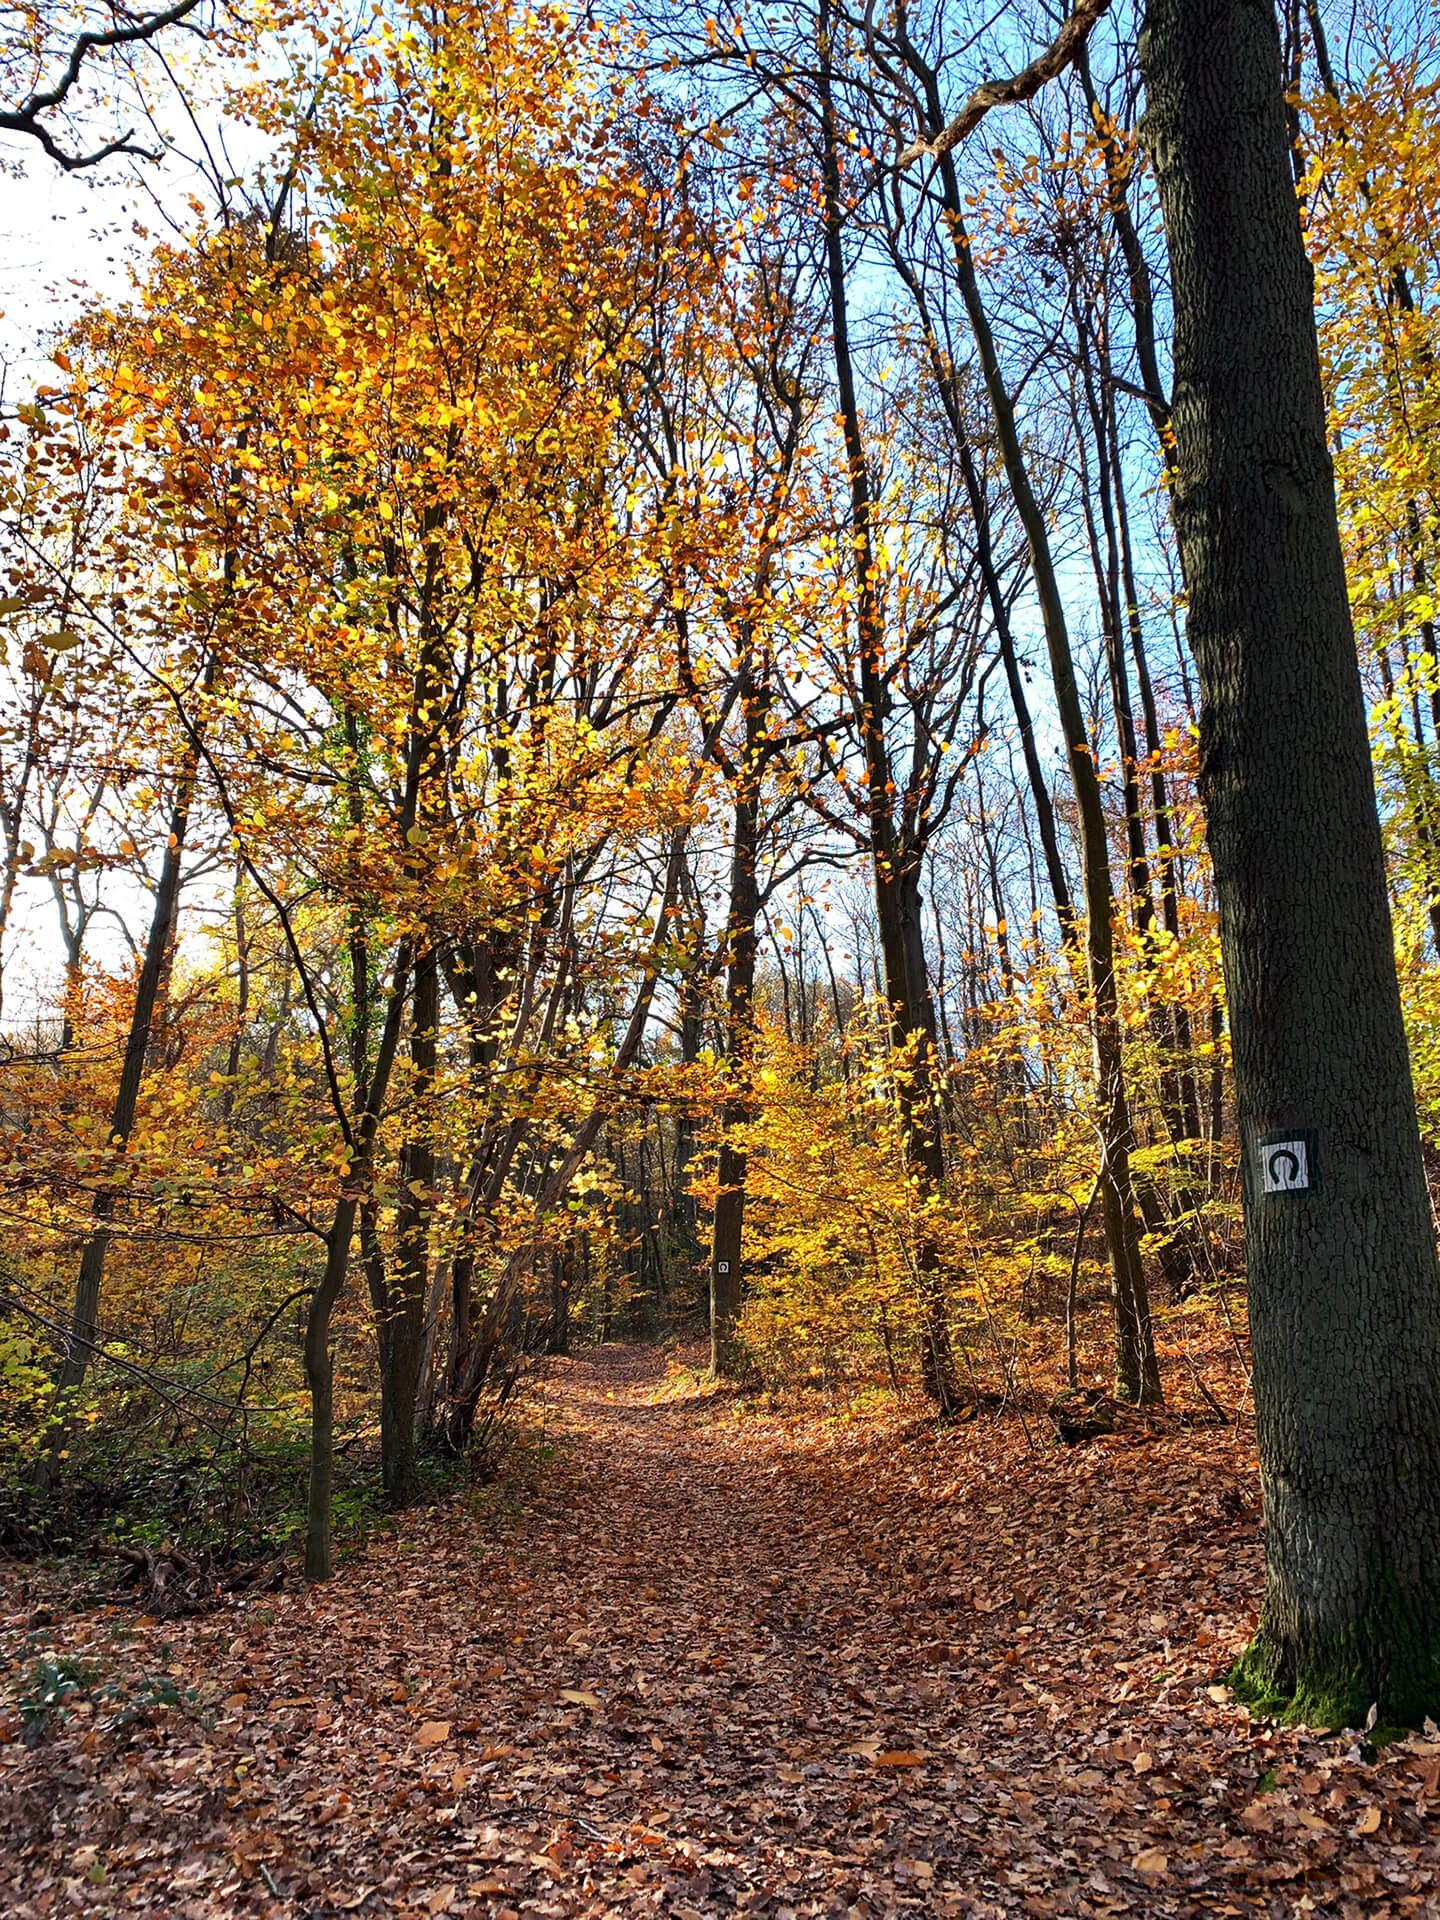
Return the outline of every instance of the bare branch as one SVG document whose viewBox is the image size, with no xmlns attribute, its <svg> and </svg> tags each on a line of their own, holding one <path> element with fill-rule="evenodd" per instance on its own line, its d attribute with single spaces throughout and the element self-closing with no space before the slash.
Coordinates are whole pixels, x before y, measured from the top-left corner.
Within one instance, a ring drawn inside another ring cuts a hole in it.
<svg viewBox="0 0 1440 1920">
<path fill-rule="evenodd" d="M 159 157 L 150 150 L 133 145 L 133 133 L 129 130 L 88 153 L 75 154 L 64 151 L 40 117 L 63 105 L 80 79 L 87 59 L 96 52 L 149 42 L 170 27 L 178 24 L 197 9 L 202 0 L 175 0 L 172 5 L 157 12 L 130 17 L 127 23 L 104 31 L 84 31 L 77 35 L 58 79 L 50 87 L 32 92 L 15 107 L 0 109 L 0 130 L 33 138 L 56 164 L 68 172 L 91 167 L 119 152 L 153 159 Z"/>
<path fill-rule="evenodd" d="M 898 164 L 903 170 L 924 157 L 937 158 L 949 152 L 968 136 L 993 107 L 1026 102 L 1073 62 L 1083 48 L 1093 27 L 1108 9 L 1111 0 L 1080 0 L 1050 47 L 1018 73 L 980 86 L 970 95 L 959 115 L 932 139 L 917 140 L 900 154 Z"/>
</svg>

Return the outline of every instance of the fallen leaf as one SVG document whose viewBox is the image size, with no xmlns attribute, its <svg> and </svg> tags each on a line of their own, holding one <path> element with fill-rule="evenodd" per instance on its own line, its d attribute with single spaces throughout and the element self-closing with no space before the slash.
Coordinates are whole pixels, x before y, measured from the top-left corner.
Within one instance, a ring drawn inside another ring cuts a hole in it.
<svg viewBox="0 0 1440 1920">
<path fill-rule="evenodd" d="M 95 1658 L 121 1706 L 135 1677 L 167 1671 L 180 1691 L 199 1686 L 200 1713 L 172 1710 L 165 1727 L 99 1731 L 110 1710 L 79 1699 L 38 1745 L 21 1749 L 19 1712 L 0 1712 L 17 1745 L 0 1751 L 0 1857 L 30 1877 L 4 1907 L 80 1917 L 117 1902 L 135 1913 L 310 1912 L 332 1874 L 327 1912 L 400 1911 L 447 1920 L 501 1910 L 694 1916 L 719 1905 L 750 1920 L 909 1907 L 913 1920 L 959 1920 L 971 1880 L 1018 1915 L 1150 1915 L 1180 1905 L 1290 1912 L 1300 1896 L 1338 1915 L 1353 1873 L 1355 1911 L 1435 1912 L 1440 1873 L 1414 1812 L 1440 1776 L 1440 1733 L 1398 1744 L 1367 1768 L 1341 1744 L 1278 1728 L 1257 1745 L 1224 1687 L 1206 1688 L 1260 1581 L 1260 1542 L 1212 1562 L 1207 1503 L 1234 1473 L 1253 1473 L 1247 1432 L 1157 1423 L 1142 1452 L 1032 1454 L 1009 1414 L 891 1444 L 900 1414 L 864 1411 L 837 1430 L 834 1415 L 679 1405 L 605 1419 L 594 1384 L 658 1373 L 664 1360 L 639 1348 L 601 1347 L 556 1363 L 544 1382 L 568 1428 L 554 1468 L 520 1490 L 502 1541 L 463 1503 L 414 1514 L 372 1538 L 339 1587 L 246 1602 L 233 1624 L 212 1614 L 169 1620 L 135 1651 L 64 1613 L 55 1657 Z M 34 1660 L 28 1580 L 0 1557 L 0 1669 L 23 1675 Z M 1174 1533 L 1162 1567 L 1127 1559 L 1128 1535 L 1159 1499 Z M 64 1826 L 32 1848 L 12 1808 L 39 1804 L 32 1787 L 65 1812 Z M 1177 1624 L 1198 1596 L 1212 1644 L 1181 1641 Z M 268 1714 L 274 1698 L 300 1698 L 301 1674 L 316 1708 Z M 1146 1625 L 1161 1609 L 1178 1641 L 1164 1653 Z M 75 1858 L 110 1867 L 103 1891 L 86 1884 Z M 1014 1600 L 983 1615 L 967 1603 L 974 1589 Z M 118 1840 L 109 1815 L 121 1807 L 139 1840 Z M 934 1508 L 936 1478 L 959 1485 L 957 1501 Z M 564 1645 L 583 1620 L 591 1655 Z M 1004 1492 L 996 1526 L 978 1518 Z M 409 1705 L 389 1704 L 403 1674 Z"/>
<path fill-rule="evenodd" d="M 1378 1831 L 1383 1820 L 1379 1806 L 1371 1805 L 1362 1809 L 1356 1822 L 1354 1831 L 1358 1835 L 1369 1835 Z"/>
</svg>

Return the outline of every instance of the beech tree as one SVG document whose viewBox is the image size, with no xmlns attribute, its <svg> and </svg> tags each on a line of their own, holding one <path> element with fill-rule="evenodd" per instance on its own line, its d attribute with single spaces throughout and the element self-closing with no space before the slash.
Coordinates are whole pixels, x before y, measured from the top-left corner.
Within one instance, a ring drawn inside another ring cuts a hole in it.
<svg viewBox="0 0 1440 1920">
<path fill-rule="evenodd" d="M 1141 1247 L 1141 1228 L 1131 1164 L 1134 1136 L 1119 1014 L 1115 954 L 1115 897 L 1101 782 L 1046 512 L 1036 491 L 1010 383 L 1000 362 L 992 320 L 980 283 L 953 149 L 992 107 L 1031 95 L 1080 47 L 1099 8 L 1079 8 L 1051 49 L 1012 81 L 978 89 L 951 123 L 943 115 L 939 71 L 911 38 L 903 14 L 884 43 L 872 36 L 872 55 L 883 73 L 907 76 L 901 85 L 924 122 L 925 138 L 900 154 L 901 171 L 923 155 L 936 160 L 935 179 L 928 188 L 940 204 L 955 282 L 965 312 L 1008 487 L 1024 532 L 1078 818 L 1085 917 L 1085 958 L 1093 1050 L 1096 1126 L 1100 1144 L 1100 1192 L 1110 1266 L 1115 1325 L 1115 1384 L 1117 1397 L 1149 1405 L 1163 1398 Z M 1065 923 L 1069 911 L 1057 890 L 1056 907 Z"/>
<path fill-rule="evenodd" d="M 1440 1286 L 1395 965 L 1380 829 L 1336 513 L 1309 269 L 1301 237 L 1273 10 L 1244 0 L 1151 0 L 1139 48 L 1148 101 L 1145 131 L 1158 182 L 1174 281 L 1174 512 L 1189 594 L 1189 633 L 1202 689 L 1200 776 L 1220 909 L 1244 1184 L 1257 1432 L 1266 1515 L 1267 1587 L 1259 1630 L 1233 1675 L 1238 1691 L 1308 1722 L 1357 1725 L 1373 1707 L 1382 1720 L 1412 1723 L 1440 1709 Z"/>
</svg>

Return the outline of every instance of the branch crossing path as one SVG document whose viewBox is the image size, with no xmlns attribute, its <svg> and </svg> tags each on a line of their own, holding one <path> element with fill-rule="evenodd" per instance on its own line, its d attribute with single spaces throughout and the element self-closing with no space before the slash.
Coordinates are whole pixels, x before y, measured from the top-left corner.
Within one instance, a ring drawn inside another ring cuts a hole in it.
<svg viewBox="0 0 1440 1920">
<path fill-rule="evenodd" d="M 549 1366 L 542 1391 L 547 1441 L 505 1485 L 375 1534 L 326 1589 L 282 1592 L 164 1623 L 92 1607 L 39 1626 L 13 1612 L 4 1627 L 12 1675 L 42 1642 L 108 1676 L 42 1744 L 0 1746 L 0 1859 L 16 1870 L 7 1915 L 142 1913 L 198 1920 L 233 1915 L 772 1916 L 1429 1913 L 1440 1876 L 1428 1807 L 1440 1781 L 1440 1741 L 1405 1743 L 1368 1765 L 1355 1741 L 1252 1725 L 1215 1680 L 1244 1639 L 1261 1568 L 1248 1434 L 1161 1421 L 1085 1448 L 1060 1449 L 1011 1414 L 936 1434 L 915 1408 L 845 1417 L 748 1412 L 677 1374 L 653 1348 L 609 1347 Z"/>
</svg>

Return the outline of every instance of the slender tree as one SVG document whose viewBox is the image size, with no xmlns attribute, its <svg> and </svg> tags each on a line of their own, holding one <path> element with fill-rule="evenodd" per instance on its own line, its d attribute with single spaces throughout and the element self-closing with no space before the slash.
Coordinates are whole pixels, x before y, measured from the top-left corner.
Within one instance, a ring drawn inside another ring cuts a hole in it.
<svg viewBox="0 0 1440 1920">
<path fill-rule="evenodd" d="M 968 321 L 1007 481 L 1025 534 L 1079 821 L 1089 997 L 1096 1085 L 1096 1125 L 1101 1147 L 1101 1195 L 1115 1316 L 1115 1383 L 1118 1396 L 1144 1405 L 1160 1401 L 1162 1390 L 1151 1322 L 1130 1156 L 1134 1144 L 1118 1001 L 1109 846 L 1095 750 L 1084 708 L 1045 510 L 1035 492 L 1012 392 L 1005 376 L 975 265 L 954 148 L 989 106 L 1029 94 L 981 89 L 948 126 L 943 116 L 939 71 L 912 39 L 900 15 L 887 56 L 915 84 L 906 90 L 923 117 L 928 138 L 900 155 L 902 168 L 925 153 L 938 161 L 933 181 L 950 247 L 955 283 Z M 1025 72 L 1042 75 L 1028 90 L 1033 93 L 1053 69 L 1047 55 Z"/>
</svg>

